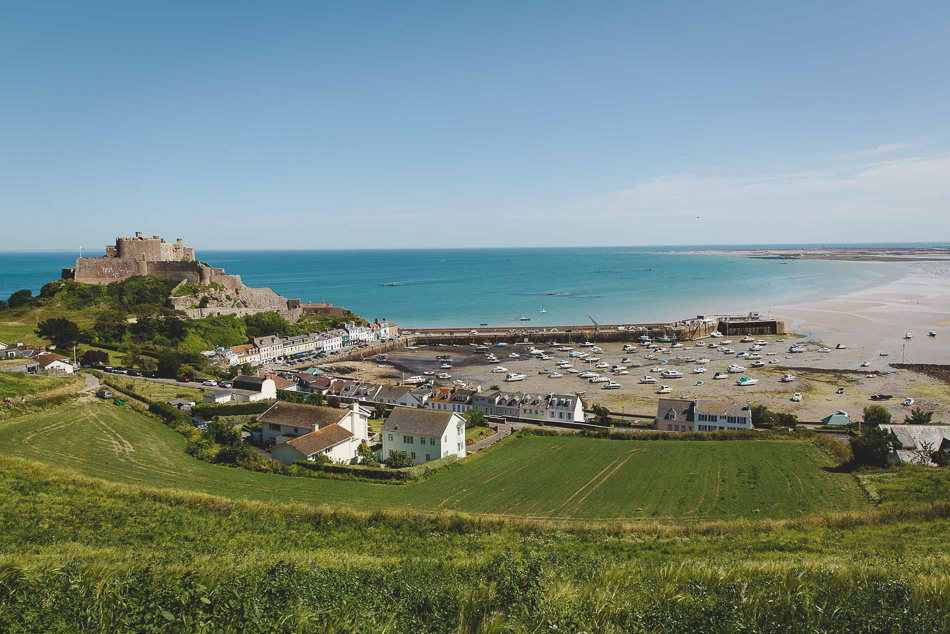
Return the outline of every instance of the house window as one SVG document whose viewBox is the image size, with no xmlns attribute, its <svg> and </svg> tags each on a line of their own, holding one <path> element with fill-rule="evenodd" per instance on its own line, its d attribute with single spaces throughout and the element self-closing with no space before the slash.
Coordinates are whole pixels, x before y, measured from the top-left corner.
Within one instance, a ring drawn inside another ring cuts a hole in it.
<svg viewBox="0 0 950 634">
<path fill-rule="evenodd" d="M 404 443 L 409 444 L 413 444 L 413 437 L 408 435 L 404 435 Z"/>
<path fill-rule="evenodd" d="M 430 438 L 430 446 L 434 446 L 436 445 L 436 441 L 435 438 Z"/>
<path fill-rule="evenodd" d="M 411 452 L 411 458 L 414 460 L 416 458 L 416 454 L 415 452 Z"/>
<path fill-rule="evenodd" d="M 388 439 L 391 443 L 393 440 L 393 434 L 388 434 Z"/>
<path fill-rule="evenodd" d="M 280 431 L 280 425 L 272 423 L 269 424 L 269 429 L 273 431 Z"/>
<path fill-rule="evenodd" d="M 431 460 L 431 458 L 430 454 L 426 453 L 425 456 L 425 461 L 427 462 Z"/>
<path fill-rule="evenodd" d="M 462 443 L 458 443 L 458 451 L 462 451 L 463 445 Z"/>
<path fill-rule="evenodd" d="M 674 420 L 676 419 L 675 410 L 670 409 L 665 418 L 668 420 Z"/>
</svg>

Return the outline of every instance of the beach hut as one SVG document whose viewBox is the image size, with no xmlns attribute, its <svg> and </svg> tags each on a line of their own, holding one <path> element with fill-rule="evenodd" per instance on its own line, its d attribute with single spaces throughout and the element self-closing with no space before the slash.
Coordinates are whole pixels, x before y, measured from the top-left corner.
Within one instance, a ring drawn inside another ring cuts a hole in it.
<svg viewBox="0 0 950 634">
<path fill-rule="evenodd" d="M 831 426 L 845 426 L 853 424 L 846 414 L 836 413 L 822 419 L 821 424 Z"/>
</svg>

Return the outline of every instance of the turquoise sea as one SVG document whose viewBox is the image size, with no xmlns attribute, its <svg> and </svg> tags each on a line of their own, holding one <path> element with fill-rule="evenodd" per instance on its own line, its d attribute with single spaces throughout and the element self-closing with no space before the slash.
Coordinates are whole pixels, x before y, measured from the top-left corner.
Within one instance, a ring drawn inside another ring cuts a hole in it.
<svg viewBox="0 0 950 634">
<path fill-rule="evenodd" d="M 268 286 L 286 297 L 340 304 L 370 319 L 386 317 L 403 327 L 503 325 L 521 325 L 520 316 L 530 317 L 532 327 L 590 323 L 589 317 L 603 323 L 665 321 L 709 313 L 767 311 L 777 305 L 837 295 L 884 283 L 901 276 L 904 265 L 895 263 L 767 260 L 731 255 L 692 255 L 645 247 L 615 248 L 556 248 L 305 251 L 198 251 L 199 259 L 241 275 L 246 285 Z M 58 278 L 63 267 L 74 265 L 76 252 L 0 252 L 0 298 L 27 287 L 37 293 L 44 282 Z M 681 249 L 698 250 L 723 247 L 692 246 Z M 541 302 L 547 313 L 540 314 Z"/>
</svg>

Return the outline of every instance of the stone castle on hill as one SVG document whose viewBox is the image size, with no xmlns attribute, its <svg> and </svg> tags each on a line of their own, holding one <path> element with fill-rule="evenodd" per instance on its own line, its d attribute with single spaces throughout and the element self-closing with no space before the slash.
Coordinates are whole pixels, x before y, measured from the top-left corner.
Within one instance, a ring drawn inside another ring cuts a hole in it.
<svg viewBox="0 0 950 634">
<path fill-rule="evenodd" d="M 114 246 L 107 246 L 105 257 L 77 257 L 75 268 L 63 269 L 63 279 L 73 279 L 80 283 L 104 285 L 139 275 L 153 275 L 180 281 L 180 285 L 187 284 L 205 287 L 187 295 L 170 297 L 167 304 L 193 318 L 224 314 L 242 316 L 267 311 L 277 311 L 290 321 L 295 321 L 305 312 L 311 312 L 302 307 L 299 299 L 287 299 L 265 287 L 258 288 L 245 286 L 239 275 L 228 274 L 221 268 L 215 268 L 196 259 L 194 248 L 185 247 L 180 237 L 172 244 L 157 236 L 146 238 L 138 231 L 134 237 L 117 237 Z"/>
</svg>

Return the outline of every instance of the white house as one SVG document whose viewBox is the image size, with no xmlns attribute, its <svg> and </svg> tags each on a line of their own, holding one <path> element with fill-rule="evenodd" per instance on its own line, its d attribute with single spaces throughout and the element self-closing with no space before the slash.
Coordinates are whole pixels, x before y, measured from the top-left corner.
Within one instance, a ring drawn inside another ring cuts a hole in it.
<svg viewBox="0 0 950 634">
<path fill-rule="evenodd" d="M 39 364 L 39 370 L 43 372 L 54 374 L 74 374 L 74 369 L 67 357 L 51 352 L 44 352 L 39 354 L 35 357 L 35 361 Z"/>
<path fill-rule="evenodd" d="M 752 429 L 751 416 L 751 403 L 724 402 L 705 400 L 673 399 L 659 399 L 654 426 L 657 430 L 680 432 L 701 432 L 723 430 Z"/>
<path fill-rule="evenodd" d="M 241 365 L 245 363 L 258 367 L 261 363 L 261 357 L 259 349 L 252 344 L 243 344 L 245 345 L 235 346 L 230 348 L 230 354 L 226 355 L 229 365 Z"/>
<path fill-rule="evenodd" d="M 265 443 L 280 442 L 307 434 L 329 425 L 337 424 L 346 429 L 359 441 L 368 441 L 368 413 L 355 404 L 347 409 L 305 405 L 278 401 L 260 416 L 262 438 Z"/>
<path fill-rule="evenodd" d="M 239 375 L 232 380 L 232 390 L 233 400 L 241 402 L 246 401 L 257 401 L 277 398 L 277 389 L 276 384 L 272 378 L 262 377 L 243 376 Z"/>
<path fill-rule="evenodd" d="M 292 438 L 275 446 L 271 450 L 271 456 L 276 460 L 288 465 L 297 460 L 305 460 L 314 461 L 317 455 L 325 455 L 333 462 L 344 464 L 351 464 L 356 462 L 357 456 L 356 450 L 360 442 L 349 430 L 338 424 L 331 424 L 298 437 Z"/>
<path fill-rule="evenodd" d="M 224 404 L 232 401 L 232 393 L 228 390 L 220 389 L 222 390 L 216 390 L 206 391 L 203 395 L 203 402 L 207 404 Z"/>
<path fill-rule="evenodd" d="M 283 340 L 279 337 L 275 335 L 252 338 L 253 343 L 260 350 L 261 363 L 268 363 L 284 356 L 283 345 Z"/>
<path fill-rule="evenodd" d="M 448 411 L 439 411 L 402 407 L 396 407 L 388 416 L 382 430 L 383 447 L 382 452 L 383 459 L 387 458 L 395 451 L 405 451 L 416 465 L 454 454 L 461 458 L 466 457 L 465 438 L 465 420 L 459 413 Z"/>
</svg>

